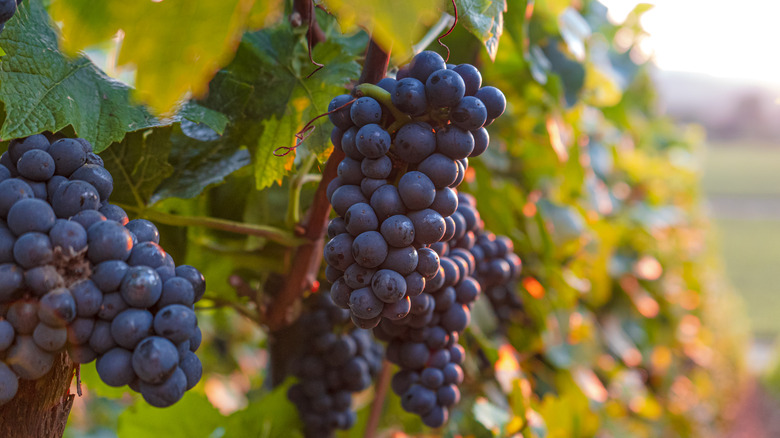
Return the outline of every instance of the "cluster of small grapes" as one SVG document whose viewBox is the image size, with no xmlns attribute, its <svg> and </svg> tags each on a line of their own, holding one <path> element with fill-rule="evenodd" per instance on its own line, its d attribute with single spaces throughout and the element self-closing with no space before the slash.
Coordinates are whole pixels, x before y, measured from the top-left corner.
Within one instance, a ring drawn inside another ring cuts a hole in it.
<svg viewBox="0 0 780 438">
<path fill-rule="evenodd" d="M 171 256 L 159 246 L 159 232 L 152 222 L 141 219 L 130 221 L 123 209 L 108 202 L 114 180 L 87 140 L 63 138 L 58 140 L 39 134 L 10 142 L 7 153 L 0 156 L 0 405 L 10 401 L 18 390 L 18 379 L 37 380 L 49 373 L 57 354 L 66 349 L 72 361 L 83 364 L 97 359 L 97 371 L 104 382 L 115 387 L 128 385 L 154 406 L 163 407 L 173 404 L 200 380 L 202 365 L 194 352 L 199 347 L 201 336 L 193 306 L 205 293 L 205 279 L 196 268 L 186 265 L 176 266 Z"/>
<path fill-rule="evenodd" d="M 5 24 L 13 17 L 16 12 L 18 4 L 21 4 L 22 0 L 0 0 L 0 33 L 4 28 Z"/>
<path fill-rule="evenodd" d="M 481 220 L 470 195 L 458 194 L 459 205 L 456 212 L 452 215 L 456 222 L 455 233 L 448 242 L 438 242 L 431 247 L 440 257 L 440 264 L 434 277 L 426 284 L 425 291 L 413 300 L 410 316 L 398 321 L 383 320 L 374 331 L 375 337 L 389 342 L 387 353 L 388 360 L 399 365 L 401 369 L 392 379 L 392 388 L 401 398 L 402 407 L 409 412 L 420 415 L 428 427 L 439 427 L 447 421 L 450 407 L 460 400 L 459 386 L 464 378 L 461 366 L 464 359 L 464 350 L 458 343 L 459 337 L 470 321 L 471 306 L 481 291 L 479 283 L 473 278 L 476 268 L 476 262 L 471 250 L 482 227 Z"/>
<path fill-rule="evenodd" d="M 434 244 L 451 240 L 456 232 L 457 223 L 453 216 L 459 206 L 455 189 L 464 178 L 469 158 L 483 154 L 489 142 L 486 126 L 505 111 L 506 101 L 500 90 L 489 86 L 482 87 L 480 71 L 468 64 L 449 65 L 435 52 L 427 51 L 419 54 L 393 78 L 384 78 L 374 88 L 355 100 L 349 94 L 333 98 L 329 107 L 330 117 L 335 126 L 331 136 L 334 145 L 344 151 L 346 156 L 338 166 L 338 176 L 328 185 L 327 196 L 338 216 L 328 226 L 329 241 L 324 250 L 333 301 L 350 312 L 354 323 L 361 328 L 374 328 L 383 317 L 393 320 L 403 319 L 413 307 L 412 300 L 420 295 L 437 270 L 428 270 L 423 259 L 434 260 L 428 247 Z"/>
<path fill-rule="evenodd" d="M 523 304 L 520 298 L 516 293 L 516 284 L 522 269 L 522 261 L 514 252 L 513 242 L 507 236 L 499 236 L 487 231 L 478 234 L 476 244 L 471 250 L 476 262 L 477 269 L 475 277 L 479 282 L 484 293 L 488 298 L 492 308 L 500 324 L 511 322 L 516 312 L 523 310 Z"/>
<path fill-rule="evenodd" d="M 306 436 L 327 437 L 336 429 L 346 430 L 354 425 L 356 418 L 355 412 L 351 410 L 353 393 L 361 391 L 369 387 L 381 368 L 383 350 L 380 344 L 374 342 L 369 332 L 351 328 L 349 312 L 334 305 L 327 294 L 320 293 L 310 297 L 306 311 L 296 323 L 302 335 L 302 350 L 294 360 L 291 373 L 300 380 L 289 389 L 288 396 L 298 409 L 305 426 Z"/>
</svg>

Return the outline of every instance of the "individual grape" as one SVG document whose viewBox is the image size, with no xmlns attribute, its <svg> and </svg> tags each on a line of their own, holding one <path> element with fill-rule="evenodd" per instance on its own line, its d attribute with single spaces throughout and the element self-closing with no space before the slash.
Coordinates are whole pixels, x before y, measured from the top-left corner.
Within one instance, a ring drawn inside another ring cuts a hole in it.
<svg viewBox="0 0 780 438">
<path fill-rule="evenodd" d="M 197 351 L 202 341 L 202 333 L 200 329 L 201 328 L 196 328 L 195 333 L 191 339 L 189 340 L 190 342 L 190 350 L 194 352 Z"/>
<path fill-rule="evenodd" d="M 57 352 L 63 348 L 67 341 L 67 329 L 64 327 L 51 327 L 43 323 L 39 323 L 35 329 L 32 336 L 35 343 L 42 349 L 49 352 Z"/>
<path fill-rule="evenodd" d="M 22 299 L 15 302 L 8 308 L 6 318 L 12 325 L 15 331 L 19 334 L 26 335 L 31 335 L 39 321 L 37 314 L 38 310 L 38 301 L 33 299 Z"/>
<path fill-rule="evenodd" d="M 48 199 L 47 186 L 47 182 L 41 182 L 30 179 L 20 175 L 16 178 L 23 181 L 30 186 L 33 192 L 33 197 L 42 200 L 46 201 Z"/>
<path fill-rule="evenodd" d="M 12 344 L 14 340 L 15 336 L 15 332 L 13 327 L 11 323 L 6 320 L 0 320 L 0 352 L 7 350 Z"/>
<path fill-rule="evenodd" d="M 375 159 L 367 158 L 363 159 L 360 165 L 362 174 L 366 177 L 377 179 L 384 179 L 388 177 L 392 171 L 393 166 L 392 161 L 388 156 L 382 156 Z"/>
<path fill-rule="evenodd" d="M 381 269 L 387 269 L 395 271 L 404 276 L 409 274 L 415 270 L 418 260 L 417 250 L 411 246 L 401 248 L 389 248 L 386 259 L 384 261 L 380 266 Z"/>
<path fill-rule="evenodd" d="M 428 104 L 426 98 L 425 84 L 416 78 L 405 78 L 397 81 L 394 92 L 391 96 L 391 100 L 394 106 L 400 110 L 414 117 L 423 115 L 427 109 Z"/>
<path fill-rule="evenodd" d="M 415 241 L 422 244 L 431 244 L 440 240 L 444 234 L 445 228 L 445 222 L 442 216 L 432 209 L 423 209 L 425 210 L 415 211 L 408 214 L 415 228 Z"/>
<path fill-rule="evenodd" d="M 455 160 L 466 158 L 473 152 L 475 145 L 475 140 L 473 134 L 456 126 L 449 125 L 440 129 L 436 132 L 437 146 L 437 151 Z"/>
<path fill-rule="evenodd" d="M 157 385 L 146 382 L 142 379 L 140 385 L 140 391 L 145 401 L 151 405 L 160 408 L 167 407 L 172 405 L 182 398 L 187 388 L 187 378 L 185 374 L 178 366 L 165 381 Z"/>
<path fill-rule="evenodd" d="M 136 235 L 139 242 L 151 242 L 159 244 L 160 235 L 156 226 L 150 221 L 143 219 L 135 219 L 128 222 L 125 226 L 128 230 Z"/>
<path fill-rule="evenodd" d="M 127 260 L 127 264 L 131 266 L 147 266 L 155 269 L 166 264 L 166 252 L 157 244 L 153 242 L 140 242 L 132 248 L 131 254 Z"/>
<path fill-rule="evenodd" d="M 366 287 L 352 291 L 349 298 L 349 307 L 352 313 L 359 318 L 368 319 L 374 318 L 380 315 L 383 309 L 384 304 L 374 294 L 371 288 Z"/>
<path fill-rule="evenodd" d="M 100 290 L 91 279 L 84 279 L 70 286 L 70 292 L 76 303 L 77 312 L 79 317 L 90 317 L 96 315 L 102 302 L 102 293 Z"/>
<path fill-rule="evenodd" d="M 446 69 L 446 64 L 442 57 L 438 53 L 431 51 L 423 51 L 416 55 L 409 64 L 409 76 L 423 82 L 425 82 L 431 74 L 439 70 Z"/>
<path fill-rule="evenodd" d="M 120 207 L 114 204 L 110 204 L 106 202 L 100 207 L 99 212 L 105 216 L 107 220 L 115 221 L 121 224 L 121 225 L 125 225 L 129 223 L 129 219 L 127 213 Z"/>
<path fill-rule="evenodd" d="M 472 65 L 468 64 L 461 64 L 452 69 L 460 75 L 464 82 L 465 86 L 465 96 L 473 96 L 481 86 L 482 78 L 478 69 Z"/>
<path fill-rule="evenodd" d="M 132 357 L 132 367 L 136 374 L 142 381 L 153 384 L 158 384 L 164 382 L 177 368 L 179 360 L 176 347 L 170 340 L 157 336 L 150 336 L 141 341 L 134 349 Z"/>
<path fill-rule="evenodd" d="M 102 320 L 97 320 L 93 329 L 93 331 L 89 339 L 88 344 L 90 348 L 100 355 L 105 353 L 111 349 L 115 348 L 117 344 L 111 332 L 111 322 Z"/>
<path fill-rule="evenodd" d="M 456 179 L 453 183 L 448 186 L 451 188 L 456 188 L 461 184 L 465 177 L 465 170 L 467 166 L 463 162 L 459 160 L 460 161 L 456 161 L 456 166 L 457 164 L 458 171 Z"/>
<path fill-rule="evenodd" d="M 79 142 L 74 139 L 66 138 L 53 142 L 48 150 L 55 163 L 55 174 L 65 177 L 69 177 L 73 172 L 86 163 L 87 153 Z"/>
<path fill-rule="evenodd" d="M 10 230 L 6 227 L 4 223 L 0 222 L 0 263 L 8 263 L 14 261 L 13 256 L 13 247 L 15 243 L 16 238 Z"/>
<path fill-rule="evenodd" d="M 378 188 L 382 186 L 387 185 L 388 181 L 386 179 L 382 179 L 364 178 L 361 182 L 360 187 L 362 192 L 365 197 L 369 199 Z"/>
<path fill-rule="evenodd" d="M 90 151 L 87 155 L 86 163 L 84 164 L 89 164 L 96 165 L 102 167 L 104 167 L 104 162 L 102 158 L 96 154 L 91 152 Z M 80 140 L 82 139 L 78 139 L 76 140 Z"/>
<path fill-rule="evenodd" d="M 50 353 L 45 351 L 36 345 L 32 336 L 17 336 L 15 344 L 8 351 L 5 361 L 17 376 L 23 379 L 30 380 L 36 380 L 47 374 L 53 365 L 54 356 Z"/>
<path fill-rule="evenodd" d="M 49 179 L 46 183 L 46 199 L 50 204 L 53 202 L 53 198 L 56 192 L 62 184 L 68 181 L 67 177 L 56 175 Z"/>
<path fill-rule="evenodd" d="M 370 205 L 374 210 L 380 223 L 391 216 L 398 215 L 402 215 L 406 213 L 406 208 L 399 194 L 398 189 L 394 186 L 390 184 L 377 188 L 371 196 Z"/>
<path fill-rule="evenodd" d="M 486 109 L 487 117 L 489 119 L 494 119 L 502 115 L 506 108 L 506 99 L 503 93 L 497 88 L 490 86 L 486 86 L 479 89 L 474 96 L 481 101 L 482 101 Z"/>
<path fill-rule="evenodd" d="M 0 182 L 0 217 L 1 215 L 4 219 L 13 205 L 19 200 L 29 198 L 34 198 L 34 193 L 30 185 L 17 178 L 12 178 Z"/>
<path fill-rule="evenodd" d="M 457 211 L 458 201 L 456 192 L 452 189 L 447 187 L 441 189 L 437 190 L 432 205 L 431 203 L 430 208 L 446 218 L 447 218 Z"/>
<path fill-rule="evenodd" d="M 37 134 L 21 139 L 15 139 L 10 142 L 8 148 L 8 152 L 11 162 L 15 165 L 26 151 L 38 149 L 36 150 L 47 151 L 50 147 L 50 143 L 46 137 L 42 134 Z M 1 21 L 8 21 L 6 20 L 0 20 Z"/>
<path fill-rule="evenodd" d="M 95 325 L 95 320 L 92 318 L 77 318 L 67 326 L 67 341 L 72 344 L 84 344 L 88 342 Z"/>
<path fill-rule="evenodd" d="M 337 280 L 331 285 L 330 296 L 333 302 L 339 307 L 345 309 L 349 309 L 349 297 L 352 291 L 346 283 L 343 278 Z"/>
<path fill-rule="evenodd" d="M 327 233 L 328 238 L 331 239 L 338 235 L 343 233 L 347 233 L 346 224 L 343 218 L 337 217 L 330 220 L 328 224 Z"/>
<path fill-rule="evenodd" d="M 382 117 L 382 109 L 379 103 L 374 99 L 370 97 L 360 97 L 350 106 L 350 118 L 355 125 L 359 127 L 372 123 L 379 123 Z"/>
<path fill-rule="evenodd" d="M 474 138 L 474 148 L 468 157 L 475 157 L 480 155 L 486 151 L 489 145 L 489 134 L 485 128 L 480 128 L 476 130 L 471 131 Z"/>
<path fill-rule="evenodd" d="M 344 271 L 355 261 L 353 256 L 352 247 L 354 239 L 348 233 L 344 233 L 337 236 L 330 240 L 324 247 L 324 257 L 327 263 L 337 269 Z"/>
<path fill-rule="evenodd" d="M 416 296 L 423 292 L 425 288 L 426 282 L 425 278 L 417 272 L 413 272 L 405 276 L 406 287 L 407 291 L 407 295 L 411 297 Z"/>
<path fill-rule="evenodd" d="M 405 206 L 412 210 L 419 210 L 427 208 L 433 202 L 436 192 L 433 182 L 422 172 L 412 171 L 403 175 L 399 181 L 398 186 L 398 192 Z"/>
<path fill-rule="evenodd" d="M 331 266 L 326 265 L 325 272 L 325 276 L 329 283 L 332 283 L 339 279 L 343 277 L 345 271 L 341 271 Z"/>
<path fill-rule="evenodd" d="M 193 310 L 186 306 L 179 304 L 171 304 L 159 310 L 155 316 L 153 325 L 155 333 L 168 339 L 175 343 L 183 342 L 191 338 L 197 325 L 197 319 Z"/>
<path fill-rule="evenodd" d="M 83 210 L 69 218 L 71 220 L 80 224 L 86 231 L 95 223 L 108 220 L 107 218 L 97 210 Z"/>
<path fill-rule="evenodd" d="M 75 254 L 81 251 L 87 247 L 87 232 L 77 221 L 62 219 L 57 219 L 49 231 L 49 237 L 54 248 L 60 248 L 66 254 Z"/>
<path fill-rule="evenodd" d="M 196 386 L 202 376 L 202 365 L 198 357 L 192 351 L 187 351 L 184 355 L 180 355 L 181 359 L 180 360 L 179 367 L 184 373 L 187 379 L 186 389 L 189 390 Z"/>
<path fill-rule="evenodd" d="M 75 215 L 82 210 L 98 210 L 100 203 L 100 197 L 97 190 L 92 185 L 87 182 L 79 180 L 71 180 L 60 185 L 54 195 L 53 198 L 52 206 L 57 216 L 61 218 L 68 218 Z"/>
<path fill-rule="evenodd" d="M 411 309 L 411 301 L 409 297 L 405 297 L 400 300 L 394 303 L 385 303 L 383 309 L 381 316 L 390 320 L 400 320 L 407 316 Z"/>
<path fill-rule="evenodd" d="M 0 406 L 8 402 L 14 398 L 18 390 L 18 377 L 6 364 L 0 361 Z"/>
<path fill-rule="evenodd" d="M 15 164 L 10 157 L 10 155 L 7 151 L 0 156 L 0 164 L 7 169 L 9 173 L 12 178 L 18 176 L 18 172 L 16 168 Z"/>
<path fill-rule="evenodd" d="M 352 289 L 357 289 L 370 286 L 372 279 L 377 270 L 363 267 L 356 263 L 352 263 L 344 272 L 344 282 Z"/>
<path fill-rule="evenodd" d="M 90 261 L 95 264 L 109 260 L 127 260 L 130 255 L 133 248 L 132 236 L 128 230 L 118 222 L 110 220 L 96 222 L 87 229 L 88 243 L 88 248 L 87 255 Z"/>
<path fill-rule="evenodd" d="M 17 170 L 20 175 L 33 181 L 46 181 L 54 175 L 55 165 L 53 158 L 45 151 L 38 149 L 32 149 L 23 154 L 16 164 Z"/>
<path fill-rule="evenodd" d="M 8 302 L 16 298 L 24 285 L 24 277 L 23 270 L 15 264 L 8 263 L 0 265 L 0 303 Z"/>
<path fill-rule="evenodd" d="M 116 347 L 108 351 L 96 360 L 96 369 L 98 374 L 103 382 L 112 387 L 119 387 L 130 384 L 136 377 L 135 373 L 132 366 L 132 352 L 124 348 Z"/>
<path fill-rule="evenodd" d="M 373 293 L 378 299 L 386 303 L 394 303 L 400 301 L 406 294 L 406 281 L 404 277 L 397 272 L 386 269 L 381 269 L 372 277 L 371 286 Z"/>
<path fill-rule="evenodd" d="M 431 367 L 426 367 L 420 375 L 420 383 L 425 386 L 431 389 L 435 390 L 443 385 L 444 381 L 444 374 L 440 369 Z"/>
<path fill-rule="evenodd" d="M 373 231 L 377 230 L 379 223 L 376 214 L 369 204 L 365 203 L 357 203 L 348 209 L 344 216 L 347 231 L 353 236 L 357 236 L 362 233 L 368 231 Z"/>
<path fill-rule="evenodd" d="M 346 93 L 335 97 L 328 105 L 329 119 L 335 126 L 343 130 L 349 129 L 353 123 L 350 116 L 350 105 L 346 105 L 354 98 Z M 337 108 L 342 108 L 336 111 Z"/>
<path fill-rule="evenodd" d="M 129 267 L 126 263 L 120 260 L 108 260 L 95 265 L 90 278 L 99 289 L 106 293 L 118 290 L 121 283 Z"/>
<path fill-rule="evenodd" d="M 155 270 L 147 266 L 133 266 L 128 269 L 125 275 L 120 286 L 120 292 L 124 300 L 132 307 L 145 308 L 152 307 L 159 299 L 162 293 L 162 282 L 159 276 Z"/>
<path fill-rule="evenodd" d="M 466 89 L 465 83 L 461 76 L 453 70 L 442 69 L 434 72 L 428 77 L 425 83 L 425 90 L 428 103 L 433 107 L 449 107 L 457 105 L 464 96 Z"/>
<path fill-rule="evenodd" d="M 465 96 L 451 112 L 451 119 L 454 125 L 460 128 L 468 131 L 475 130 L 483 126 L 487 120 L 487 109 L 481 100 L 473 96 Z"/>
<path fill-rule="evenodd" d="M 75 345 L 69 344 L 67 348 L 68 355 L 73 362 L 79 364 L 85 364 L 91 362 L 97 358 L 97 353 L 88 346 L 90 345 Z"/>
<path fill-rule="evenodd" d="M 186 306 L 192 306 L 195 301 L 195 293 L 191 283 L 184 278 L 180 277 L 173 277 L 164 282 L 161 296 L 155 306 L 159 308 L 172 304 L 180 304 Z"/>
<path fill-rule="evenodd" d="M 394 215 L 384 220 L 380 228 L 381 233 L 389 246 L 398 248 L 402 248 L 410 245 L 414 242 L 415 233 L 414 226 L 411 220 L 406 215 Z"/>
<path fill-rule="evenodd" d="M 432 428 L 436 428 L 440 427 L 446 423 L 448 419 L 448 410 L 441 406 L 434 406 L 430 411 L 422 416 L 422 420 L 425 425 Z"/>
<path fill-rule="evenodd" d="M 355 141 L 358 151 L 366 157 L 375 159 L 384 155 L 389 151 L 392 141 L 389 133 L 380 126 L 374 123 L 363 126 L 358 130 Z"/>
<path fill-rule="evenodd" d="M 0 182 L 5 180 L 8 179 L 12 178 L 12 176 L 10 170 L 6 167 L 4 165 L 0 164 Z"/>
<path fill-rule="evenodd" d="M 51 263 L 53 259 L 53 255 L 51 243 L 49 238 L 46 234 L 35 232 L 29 232 L 20 236 L 15 242 L 13 252 L 16 263 L 26 269 Z"/>
<path fill-rule="evenodd" d="M 440 153 L 434 153 L 421 162 L 418 166 L 417 170 L 423 173 L 430 178 L 436 188 L 439 189 L 446 187 L 455 182 L 458 176 L 458 167 L 456 162 L 450 158 Z"/>
<path fill-rule="evenodd" d="M 422 161 L 435 151 L 436 147 L 436 137 L 432 128 L 428 123 L 422 122 L 412 122 L 401 127 L 396 134 L 394 142 L 396 155 L 404 161 L 411 164 L 416 164 Z"/>
<path fill-rule="evenodd" d="M 338 215 L 343 217 L 348 209 L 354 204 L 362 202 L 367 202 L 367 198 L 363 194 L 359 186 L 353 185 L 343 185 L 334 191 L 331 200 L 331 204 L 334 210 Z"/>
<path fill-rule="evenodd" d="M 341 139 L 341 143 L 342 149 L 347 157 L 358 160 L 361 160 L 366 157 L 357 149 L 356 141 L 357 137 L 358 127 L 354 126 L 344 131 Z"/>
<path fill-rule="evenodd" d="M 18 201 L 9 209 L 7 220 L 7 225 L 10 230 L 18 236 L 27 232 L 34 232 L 47 233 L 55 223 L 56 217 L 50 205 L 45 201 L 35 198 L 26 198 Z"/>
<path fill-rule="evenodd" d="M 420 377 L 419 373 L 415 371 L 406 369 L 398 372 L 392 377 L 391 382 L 391 387 L 393 391 L 397 394 L 404 394 L 410 389 L 412 385 L 418 382 Z"/>
<path fill-rule="evenodd" d="M 458 344 L 458 348 L 454 348 L 449 349 L 450 353 L 451 363 L 447 364 L 443 369 L 444 379 L 445 384 L 453 384 L 458 385 L 462 383 L 464 378 L 462 368 L 457 364 L 463 361 L 462 360 L 463 349 Z"/>
<path fill-rule="evenodd" d="M 77 315 L 77 302 L 71 294 L 69 290 L 64 288 L 59 288 L 50 291 L 41 297 L 39 305 L 37 309 L 37 318 L 49 325 L 53 327 L 63 327 L 74 320 Z"/>
<path fill-rule="evenodd" d="M 347 157 L 345 157 L 339 164 L 337 168 L 337 174 L 341 181 L 346 184 L 357 185 L 361 182 L 364 176 L 361 169 L 361 162 Z"/>
<path fill-rule="evenodd" d="M 195 302 L 198 302 L 202 298 L 205 293 L 206 287 L 205 279 L 202 273 L 194 267 L 189 265 L 180 265 L 175 268 L 176 276 L 187 279 L 192 284 L 195 295 Z"/>
<path fill-rule="evenodd" d="M 374 268 L 380 265 L 384 261 L 388 254 L 388 246 L 381 234 L 376 231 L 367 231 L 355 237 L 352 243 L 352 255 L 355 262 L 364 267 L 369 268 Z"/>
</svg>

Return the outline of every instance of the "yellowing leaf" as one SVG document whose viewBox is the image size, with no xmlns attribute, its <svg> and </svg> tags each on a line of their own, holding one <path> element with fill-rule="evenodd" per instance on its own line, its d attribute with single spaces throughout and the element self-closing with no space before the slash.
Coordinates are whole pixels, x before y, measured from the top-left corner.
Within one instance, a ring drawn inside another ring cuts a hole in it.
<svg viewBox="0 0 780 438">
<path fill-rule="evenodd" d="M 220 67 L 230 60 L 250 17 L 249 13 L 255 0 L 168 0 L 156 2 L 145 0 L 128 0 L 113 2 L 95 2 L 88 0 L 58 0 L 51 5 L 51 12 L 54 20 L 62 23 L 62 48 L 72 55 L 86 47 L 102 42 L 117 34 L 123 36 L 118 58 L 118 66 L 133 66 L 136 70 L 136 87 L 138 97 L 158 113 L 166 114 L 175 109 L 177 103 L 191 93 L 197 97 L 205 93 L 209 81 Z"/>
<path fill-rule="evenodd" d="M 336 16 L 344 31 L 350 30 L 360 26 L 366 29 L 384 50 L 392 49 L 393 54 L 403 61 L 412 56 L 412 46 L 422 37 L 424 28 L 437 18 L 442 9 L 442 1 L 434 0 L 323 0 L 322 3 L 328 11 Z"/>
</svg>

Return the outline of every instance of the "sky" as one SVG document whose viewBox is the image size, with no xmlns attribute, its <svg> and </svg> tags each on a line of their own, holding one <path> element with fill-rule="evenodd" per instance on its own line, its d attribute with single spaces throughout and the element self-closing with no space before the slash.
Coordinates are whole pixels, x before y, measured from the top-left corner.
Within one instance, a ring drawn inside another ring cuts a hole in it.
<svg viewBox="0 0 780 438">
<path fill-rule="evenodd" d="M 656 5 L 642 19 L 643 27 L 651 34 L 643 48 L 651 52 L 659 68 L 666 70 L 704 73 L 713 76 L 780 86 L 780 60 L 777 55 L 780 44 L 780 0 L 647 0 L 642 2 Z M 638 2 L 633 0 L 601 0 L 609 9 L 610 18 L 618 22 L 622 21 Z"/>
</svg>

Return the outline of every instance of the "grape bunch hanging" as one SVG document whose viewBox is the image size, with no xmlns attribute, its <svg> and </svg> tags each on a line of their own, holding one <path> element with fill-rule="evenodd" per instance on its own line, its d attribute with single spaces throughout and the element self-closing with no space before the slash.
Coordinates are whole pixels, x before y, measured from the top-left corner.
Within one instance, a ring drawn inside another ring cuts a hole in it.
<svg viewBox="0 0 780 438">
<path fill-rule="evenodd" d="M 448 65 L 436 52 L 426 51 L 419 54 L 393 78 L 385 78 L 375 85 L 359 85 L 353 94 L 335 97 L 328 108 L 335 127 L 331 136 L 334 146 L 343 150 L 346 156 L 338 166 L 338 175 L 328 186 L 327 195 L 337 215 L 328 225 L 329 242 L 325 245 L 326 275 L 330 283 L 333 303 L 350 311 L 353 322 L 360 328 L 374 328 L 375 337 L 388 342 L 387 358 L 402 368 L 393 380 L 393 390 L 401 396 L 403 409 L 419 415 L 427 426 L 438 427 L 447 422 L 449 408 L 459 401 L 464 350 L 458 343 L 459 335 L 470 322 L 470 307 L 481 291 L 479 282 L 472 277 L 478 268 L 471 252 L 483 227 L 473 199 L 456 191 L 465 176 L 469 158 L 481 155 L 490 144 L 486 127 L 505 111 L 506 101 L 499 89 L 482 85 L 481 73 L 470 64 Z"/>
<path fill-rule="evenodd" d="M 200 345 L 201 336 L 193 306 L 205 293 L 205 279 L 196 268 L 186 265 L 176 266 L 172 257 L 159 246 L 159 231 L 152 222 L 142 219 L 129 220 L 123 209 L 108 202 L 113 189 L 113 178 L 87 140 L 53 137 L 40 134 L 10 142 L 7 152 L 0 157 L 0 328 L 0 406 L 13 399 L 18 389 L 18 379 L 35 380 L 46 377 L 59 353 L 66 350 L 72 362 L 83 364 L 96 360 L 97 373 L 106 384 L 116 387 L 127 385 L 154 407 L 171 406 L 201 379 L 202 369 L 200 361 L 194 353 Z"/>
</svg>

